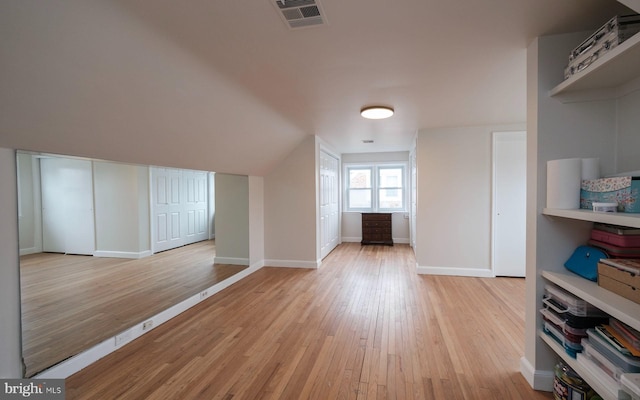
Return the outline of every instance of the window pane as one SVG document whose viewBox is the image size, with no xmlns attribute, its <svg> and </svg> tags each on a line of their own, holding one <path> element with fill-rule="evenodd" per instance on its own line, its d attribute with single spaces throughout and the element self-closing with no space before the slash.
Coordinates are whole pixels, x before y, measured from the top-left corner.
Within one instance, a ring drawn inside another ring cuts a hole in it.
<svg viewBox="0 0 640 400">
<path fill-rule="evenodd" d="M 349 189 L 349 200 L 348 208 L 352 209 L 361 208 L 372 208 L 371 194 L 371 190 L 365 190 L 361 189 L 357 190 Z"/>
<path fill-rule="evenodd" d="M 371 169 L 349 169 L 349 188 L 371 188 Z"/>
<path fill-rule="evenodd" d="M 403 191 L 398 189 L 379 189 L 379 208 L 384 209 L 403 209 Z"/>
<path fill-rule="evenodd" d="M 383 188 L 387 187 L 394 188 L 399 188 L 403 186 L 403 168 L 397 167 L 392 168 L 379 168 L 379 177 L 380 187 Z"/>
</svg>

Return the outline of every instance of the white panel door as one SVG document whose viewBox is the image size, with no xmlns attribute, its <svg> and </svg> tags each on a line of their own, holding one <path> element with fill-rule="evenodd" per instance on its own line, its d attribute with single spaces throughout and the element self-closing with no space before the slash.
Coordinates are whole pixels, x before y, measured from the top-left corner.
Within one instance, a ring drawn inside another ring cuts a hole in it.
<svg viewBox="0 0 640 400">
<path fill-rule="evenodd" d="M 93 204 L 93 178 L 91 161 L 61 158 L 44 158 L 40 160 L 41 176 L 43 232 L 43 251 L 85 255 L 93 255 L 95 248 L 95 220 Z"/>
<path fill-rule="evenodd" d="M 525 277 L 526 252 L 526 138 L 526 132 L 495 132 L 493 138 L 493 169 L 494 183 L 493 216 L 493 237 L 492 244 L 494 275 L 501 276 Z"/>
<path fill-rule="evenodd" d="M 183 170 L 183 184 L 185 188 L 185 197 L 184 210 L 185 216 L 184 220 L 185 244 L 189 244 L 208 239 L 208 173 L 203 171 Z"/>
<path fill-rule="evenodd" d="M 156 252 L 163 251 L 181 246 L 185 244 L 182 228 L 181 227 L 183 218 L 182 201 L 183 196 L 181 170 L 169 168 L 158 168 L 154 167 L 151 172 L 152 180 L 151 191 L 152 189 L 153 218 L 152 231 L 153 251 Z"/>
<path fill-rule="evenodd" d="M 321 258 L 323 258 L 337 246 L 339 241 L 339 224 L 340 220 L 339 209 L 339 162 L 336 158 L 321 150 L 320 155 L 320 231 L 321 245 Z"/>
</svg>

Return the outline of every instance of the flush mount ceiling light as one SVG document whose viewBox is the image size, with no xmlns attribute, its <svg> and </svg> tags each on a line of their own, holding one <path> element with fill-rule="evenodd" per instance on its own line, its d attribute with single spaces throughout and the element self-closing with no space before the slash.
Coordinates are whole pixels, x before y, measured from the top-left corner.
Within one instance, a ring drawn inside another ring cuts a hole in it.
<svg viewBox="0 0 640 400">
<path fill-rule="evenodd" d="M 369 106 L 361 109 L 361 116 L 368 119 L 383 119 L 391 117 L 394 113 L 394 109 L 390 107 L 386 106 Z"/>
</svg>

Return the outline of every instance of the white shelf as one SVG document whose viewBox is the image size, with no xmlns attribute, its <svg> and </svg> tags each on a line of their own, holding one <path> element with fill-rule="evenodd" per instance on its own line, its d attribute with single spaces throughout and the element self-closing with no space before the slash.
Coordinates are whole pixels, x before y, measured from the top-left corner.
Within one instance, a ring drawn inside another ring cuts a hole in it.
<svg viewBox="0 0 640 400">
<path fill-rule="evenodd" d="M 640 228 L 640 213 L 610 213 L 594 212 L 590 210 L 582 209 L 560 209 L 544 208 L 542 214 L 550 216 L 554 216 L 579 220 L 603 223 L 627 227 Z"/>
<path fill-rule="evenodd" d="M 588 280 L 570 272 L 565 273 L 542 271 L 542 277 L 572 293 L 615 318 L 627 324 L 637 330 L 640 330 L 640 304 L 631 301 L 597 285 L 597 283 Z"/>
<path fill-rule="evenodd" d="M 573 93 L 598 90 L 609 90 L 617 88 L 632 81 L 640 76 L 640 32 L 625 41 L 612 50 L 606 53 L 587 68 L 567 79 L 552 89 L 548 94 L 553 97 L 561 95 L 565 95 Z"/>
<path fill-rule="evenodd" d="M 600 379 L 591 373 L 591 371 L 586 368 L 574 358 L 567 354 L 564 348 L 552 338 L 542 331 L 537 332 L 541 339 L 556 353 L 562 358 L 564 362 L 576 372 L 605 400 L 618 400 L 618 394 L 609 387 L 603 383 L 602 383 Z"/>
</svg>

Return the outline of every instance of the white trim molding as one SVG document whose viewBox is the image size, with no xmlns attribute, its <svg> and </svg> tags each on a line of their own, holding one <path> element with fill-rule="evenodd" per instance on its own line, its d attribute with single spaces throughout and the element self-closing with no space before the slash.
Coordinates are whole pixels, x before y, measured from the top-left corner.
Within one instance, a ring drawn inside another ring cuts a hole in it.
<svg viewBox="0 0 640 400">
<path fill-rule="evenodd" d="M 321 264 L 321 260 L 311 261 L 287 260 L 276 260 L 271 259 L 263 261 L 266 267 L 278 267 L 293 268 L 297 268 L 318 269 Z"/>
<path fill-rule="evenodd" d="M 358 243 L 362 241 L 362 237 L 342 237 L 342 242 Z M 409 244 L 410 242 L 409 238 L 392 238 L 394 244 Z"/>
<path fill-rule="evenodd" d="M 545 371 L 547 370 L 536 371 L 528 360 L 524 356 L 520 360 L 520 371 L 523 376 L 534 390 L 537 390 L 551 392 L 553 389 L 554 374 L 553 371 Z"/>
<path fill-rule="evenodd" d="M 214 264 L 222 264 L 239 265 L 243 265 L 248 266 L 249 264 L 249 259 L 247 258 L 242 258 L 224 257 L 220 257 L 216 256 L 215 258 L 214 256 Z"/>
<path fill-rule="evenodd" d="M 132 252 L 112 251 L 108 251 L 98 250 L 93 253 L 93 257 L 105 257 L 116 258 L 135 259 L 139 259 L 147 257 L 152 255 L 151 249 L 149 250 L 138 252 Z"/>
<path fill-rule="evenodd" d="M 433 275 L 463 276 L 470 277 L 474 277 L 491 278 L 495 277 L 493 271 L 489 269 L 483 268 L 462 268 L 448 267 L 426 266 L 422 266 L 416 265 L 417 272 L 418 274 Z"/>
</svg>

